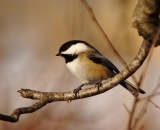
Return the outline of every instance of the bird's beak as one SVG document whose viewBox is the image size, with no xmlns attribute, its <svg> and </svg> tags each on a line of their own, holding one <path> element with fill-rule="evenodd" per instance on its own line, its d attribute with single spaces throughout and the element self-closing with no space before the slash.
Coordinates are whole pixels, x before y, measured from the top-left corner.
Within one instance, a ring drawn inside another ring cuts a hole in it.
<svg viewBox="0 0 160 130">
<path fill-rule="evenodd" d="M 61 53 L 57 53 L 56 56 L 61 56 Z"/>
</svg>

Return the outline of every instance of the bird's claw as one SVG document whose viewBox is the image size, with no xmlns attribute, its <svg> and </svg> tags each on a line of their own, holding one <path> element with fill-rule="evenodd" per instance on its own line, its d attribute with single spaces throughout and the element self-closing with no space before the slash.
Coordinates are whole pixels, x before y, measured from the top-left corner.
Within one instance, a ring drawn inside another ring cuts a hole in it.
<svg viewBox="0 0 160 130">
<path fill-rule="evenodd" d="M 97 88 L 98 86 L 98 92 L 100 89 L 101 86 L 102 88 L 102 83 L 100 82 L 101 83 L 96 83 Z"/>
<path fill-rule="evenodd" d="M 82 91 L 81 87 L 85 84 L 83 84 L 77 88 L 73 90 L 73 92 L 77 98 L 77 94 L 78 94 L 81 89 Z"/>
<path fill-rule="evenodd" d="M 79 87 L 75 89 L 74 88 L 73 92 L 76 96 L 77 94 L 80 90 L 83 90 Z"/>
</svg>

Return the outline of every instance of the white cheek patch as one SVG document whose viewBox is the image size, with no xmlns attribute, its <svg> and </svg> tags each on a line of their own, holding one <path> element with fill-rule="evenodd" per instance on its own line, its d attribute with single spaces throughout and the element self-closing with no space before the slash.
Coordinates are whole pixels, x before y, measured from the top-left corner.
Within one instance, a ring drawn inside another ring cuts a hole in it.
<svg viewBox="0 0 160 130">
<path fill-rule="evenodd" d="M 76 43 L 78 44 L 73 45 L 65 51 L 61 53 L 64 54 L 77 54 L 81 52 L 87 51 L 89 49 L 85 44 L 81 43 Z"/>
</svg>

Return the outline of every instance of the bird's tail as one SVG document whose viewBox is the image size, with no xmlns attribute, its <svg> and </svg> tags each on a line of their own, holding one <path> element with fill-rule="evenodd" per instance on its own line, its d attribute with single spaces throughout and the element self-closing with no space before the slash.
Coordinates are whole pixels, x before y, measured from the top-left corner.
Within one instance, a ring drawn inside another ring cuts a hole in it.
<svg viewBox="0 0 160 130">
<path fill-rule="evenodd" d="M 145 90 L 144 92 L 142 89 L 134 87 L 135 86 L 128 81 L 126 80 L 120 83 L 125 89 L 126 89 L 135 97 L 139 96 L 138 95 L 138 93 L 145 94 Z"/>
</svg>

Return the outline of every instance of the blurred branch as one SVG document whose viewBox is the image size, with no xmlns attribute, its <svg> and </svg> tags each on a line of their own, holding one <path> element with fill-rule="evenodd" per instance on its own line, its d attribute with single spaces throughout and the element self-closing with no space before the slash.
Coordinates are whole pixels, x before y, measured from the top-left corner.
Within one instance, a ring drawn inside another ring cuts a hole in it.
<svg viewBox="0 0 160 130">
<path fill-rule="evenodd" d="M 147 97 L 154 97 L 160 95 L 160 92 L 156 92 L 146 97 L 142 98 L 139 99 L 139 101 L 145 100 L 149 98 Z"/>
<path fill-rule="evenodd" d="M 159 36 L 160 32 L 160 28 L 159 28 L 154 38 L 153 43 L 149 43 L 144 40 L 139 51 L 137 55 L 129 65 L 114 77 L 107 80 L 106 82 L 102 83 L 102 88 L 101 86 L 98 91 L 98 88 L 96 86 L 91 88 L 84 89 L 79 91 L 80 92 L 76 95 L 72 92 L 42 92 L 26 89 L 24 89 L 18 90 L 22 97 L 27 98 L 40 100 L 40 101 L 29 107 L 25 107 L 19 108 L 13 111 L 13 113 L 9 116 L 1 114 L 0 115 L 0 120 L 12 122 L 17 122 L 19 118 L 20 115 L 23 114 L 35 112 L 37 110 L 38 110 L 47 104 L 52 102 L 59 101 L 65 101 L 70 102 L 73 100 L 75 100 L 89 97 L 103 93 L 113 88 L 121 82 L 130 76 L 141 66 L 148 55 L 152 46 L 155 44 Z"/>
<path fill-rule="evenodd" d="M 123 105 L 126 110 L 129 116 L 131 114 L 130 110 L 128 108 L 124 103 Z"/>
<path fill-rule="evenodd" d="M 119 60 L 123 65 L 123 66 L 127 66 L 127 63 L 125 61 L 120 55 L 114 47 L 109 39 L 107 35 L 104 31 L 102 27 L 100 25 L 96 18 L 94 13 L 92 9 L 89 5 L 86 0 L 81 0 L 81 1 L 86 8 L 89 13 L 90 16 L 94 23 L 95 23 L 102 33 L 104 35 L 105 39 L 107 42 L 109 46 L 113 52 L 114 54 Z M 138 83 L 136 78 L 133 74 L 132 77 L 133 81 L 137 84 Z"/>
<path fill-rule="evenodd" d="M 152 93 L 155 93 L 153 94 L 152 94 L 146 97 L 145 99 L 147 99 L 145 102 L 143 107 L 138 116 L 135 120 L 135 122 L 133 126 L 133 127 L 129 127 L 129 130 L 131 128 L 131 130 L 132 130 L 136 129 L 136 125 L 137 126 L 139 122 L 142 118 L 146 112 L 147 108 L 149 104 L 149 101 L 157 94 L 158 94 L 157 90 L 158 90 L 160 86 L 159 81 L 160 83 L 160 79 L 159 77 L 158 83 L 154 89 Z M 136 102 L 138 103 L 138 101 L 142 101 L 142 99 L 140 99 Z M 156 103 L 155 105 L 157 106 Z"/>
<path fill-rule="evenodd" d="M 156 30 L 160 28 L 159 14 L 160 8 L 160 1 L 158 0 L 138 0 L 138 2 L 135 8 L 133 13 L 133 17 L 132 26 L 138 29 L 139 35 L 141 35 L 146 41 L 150 43 L 154 41 L 155 39 L 155 35 L 157 32 Z M 151 50 L 151 53 L 149 57 L 144 70 L 142 74 L 138 84 L 140 89 L 141 87 L 144 82 L 145 76 L 147 72 L 148 68 L 153 52 L 153 50 Z M 143 116 L 144 115 L 149 103 L 148 101 L 147 101 L 144 106 L 138 117 L 137 117 L 135 122 L 132 128 L 132 129 L 135 129 L 136 126 L 139 121 Z M 131 128 L 131 124 L 133 119 L 133 114 L 134 116 L 136 106 L 139 100 L 140 99 L 135 99 L 131 113 L 130 119 L 129 120 L 128 129 L 130 129 Z M 159 43 L 159 36 L 157 36 L 157 42 L 155 42 L 154 46 L 157 46 Z M 148 97 L 149 100 L 152 97 Z"/>
<path fill-rule="evenodd" d="M 160 92 L 157 92 L 160 86 L 160 76 L 158 82 L 158 83 L 152 93 L 146 97 L 142 98 L 139 98 L 139 101 L 146 100 L 144 99 L 152 98 L 156 96 L 160 95 Z"/>
<path fill-rule="evenodd" d="M 141 88 L 142 88 L 142 86 L 144 82 L 145 77 L 150 63 L 152 55 L 153 55 L 153 49 L 155 48 L 152 48 L 148 57 L 145 68 L 144 68 L 142 73 L 140 77 L 140 79 L 138 83 L 139 84 L 138 87 Z M 132 110 L 130 116 L 128 127 L 128 129 L 131 128 L 131 124 L 133 119 L 133 115 L 134 115 L 136 109 L 135 109 L 139 100 L 138 98 L 134 100 Z"/>
<path fill-rule="evenodd" d="M 156 108 L 160 109 L 160 107 L 155 104 L 155 103 L 150 100 L 152 99 L 148 99 L 149 102 L 153 104 Z"/>
<path fill-rule="evenodd" d="M 146 112 L 147 108 L 149 104 L 149 102 L 147 100 L 144 104 L 142 109 L 138 116 L 135 120 L 135 122 L 133 126 L 134 127 L 129 128 L 129 130 L 133 130 L 136 129 L 136 125 L 137 126 L 139 122 L 142 118 Z"/>
</svg>

